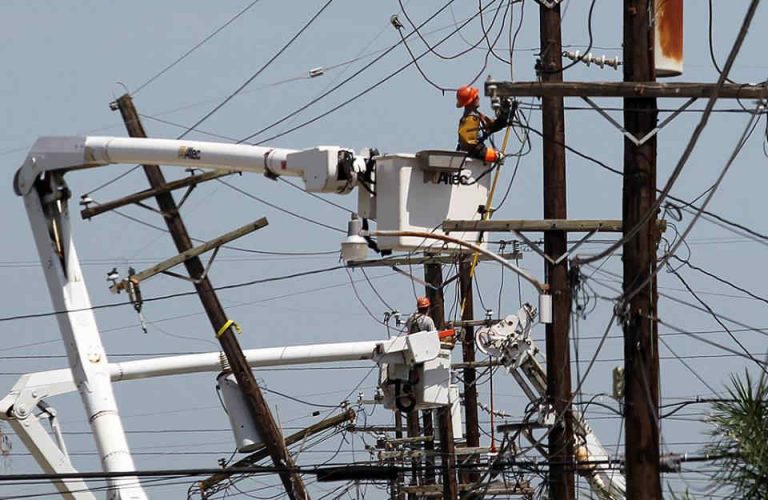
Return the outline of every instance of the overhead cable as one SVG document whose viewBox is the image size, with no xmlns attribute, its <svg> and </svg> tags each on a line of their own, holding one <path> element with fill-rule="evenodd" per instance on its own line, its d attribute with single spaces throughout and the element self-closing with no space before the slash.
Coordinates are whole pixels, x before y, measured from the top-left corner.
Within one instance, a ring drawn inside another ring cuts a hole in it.
<svg viewBox="0 0 768 500">
<path fill-rule="evenodd" d="M 342 81 L 311 101 L 292 111 L 280 119 L 253 133 L 239 140 L 238 143 L 245 142 L 291 118 L 298 112 L 307 108 L 318 102 L 338 89 L 354 78 L 368 69 L 391 52 L 395 50 L 402 42 L 398 42 L 385 50 L 373 60 Z M 422 27 L 439 15 L 443 11 L 457 0 L 450 0 L 426 20 L 418 26 Z M 259 142 L 262 143 L 268 141 L 276 137 L 287 134 L 289 132 L 284 132 L 279 135 Z M 412 36 L 413 32 L 406 36 L 406 38 Z"/>
<path fill-rule="evenodd" d="M 215 36 L 226 28 L 250 9 L 261 0 L 254 0 L 218 28 L 204 38 L 171 63 L 165 67 L 138 87 L 135 91 L 132 92 L 132 96 L 136 95 L 143 89 L 175 66 Z"/>
<path fill-rule="evenodd" d="M 347 267 L 340 265 L 330 267 L 261 279 L 216 287 L 212 288 L 216 291 L 220 291 L 239 288 L 280 281 L 338 270 Z M 97 305 L 85 308 L 69 309 L 65 310 L 0 317 L 0 322 L 4 322 L 60 315 L 61 314 L 70 314 L 75 312 L 90 311 L 132 305 L 131 301 Z M 154 297 L 146 297 L 142 299 L 144 303 L 159 301 L 188 296 L 197 295 L 196 291 L 182 292 Z"/>
<path fill-rule="evenodd" d="M 213 115 L 244 89 L 281 55 L 291 46 L 293 42 L 301 36 L 333 1 L 334 0 L 327 0 L 321 8 L 306 22 L 303 27 L 288 40 L 277 52 L 243 83 L 221 102 L 197 121 L 186 131 L 176 138 L 181 139 Z"/>
<path fill-rule="evenodd" d="M 647 285 L 656 275 L 659 271 L 671 258 L 685 241 L 688 236 L 715 194 L 726 174 L 748 140 L 757 124 L 756 119 L 757 115 L 753 114 L 730 157 L 721 171 L 716 181 L 710 189 L 706 198 L 689 224 L 677 240 L 657 264 L 656 269 L 652 270 L 648 277 L 634 287 L 633 289 L 627 290 L 623 293 L 623 299 L 629 301 Z M 757 105 L 762 107 L 762 104 Z M 662 199 L 664 195 L 662 192 Z"/>
</svg>

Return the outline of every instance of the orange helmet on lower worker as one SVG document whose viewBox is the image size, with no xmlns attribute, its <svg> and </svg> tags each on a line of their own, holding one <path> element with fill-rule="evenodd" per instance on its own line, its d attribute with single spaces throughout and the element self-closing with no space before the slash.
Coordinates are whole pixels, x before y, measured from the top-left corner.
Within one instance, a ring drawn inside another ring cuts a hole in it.
<svg viewBox="0 0 768 500">
<path fill-rule="evenodd" d="M 456 107 L 459 108 L 464 107 L 474 102 L 479 96 L 479 91 L 476 87 L 468 86 L 462 86 L 457 89 L 456 94 Z"/>
<path fill-rule="evenodd" d="M 417 304 L 417 309 L 425 309 L 431 306 L 431 302 L 429 298 L 424 296 L 419 296 L 421 297 L 417 297 L 416 306 Z"/>
</svg>

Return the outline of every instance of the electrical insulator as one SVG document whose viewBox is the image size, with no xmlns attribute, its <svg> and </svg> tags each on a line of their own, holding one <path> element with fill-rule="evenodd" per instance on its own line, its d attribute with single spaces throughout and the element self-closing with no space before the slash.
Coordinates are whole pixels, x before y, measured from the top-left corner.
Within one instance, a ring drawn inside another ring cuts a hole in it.
<svg viewBox="0 0 768 500">
<path fill-rule="evenodd" d="M 580 61 L 584 63 L 588 66 L 595 64 L 601 68 L 608 66 L 616 70 L 622 64 L 618 57 L 609 58 L 604 55 L 600 56 L 593 56 L 592 53 L 581 55 L 580 51 L 566 51 L 561 55 L 573 61 Z"/>
</svg>

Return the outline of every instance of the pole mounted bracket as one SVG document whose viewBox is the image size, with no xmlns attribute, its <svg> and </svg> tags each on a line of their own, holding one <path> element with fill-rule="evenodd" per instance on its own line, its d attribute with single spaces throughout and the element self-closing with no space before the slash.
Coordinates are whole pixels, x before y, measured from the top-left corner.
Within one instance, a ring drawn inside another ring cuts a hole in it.
<svg viewBox="0 0 768 500">
<path fill-rule="evenodd" d="M 549 9 L 551 9 L 559 5 L 564 1 L 562 0 L 536 0 L 538 4 L 545 7 Z"/>
<path fill-rule="evenodd" d="M 639 138 L 627 130 L 598 105 L 587 96 L 580 96 L 588 105 L 594 109 L 615 127 L 629 140 L 636 146 L 641 146 L 658 134 L 658 132 L 681 113 L 696 101 L 696 97 L 690 98 L 680 107 L 662 121 L 652 130 L 643 136 Z"/>
<path fill-rule="evenodd" d="M 204 279 L 207 274 L 220 247 L 227 243 L 269 225 L 267 219 L 263 217 L 257 220 L 214 239 L 203 243 L 138 273 L 132 274 L 129 278 L 115 283 L 109 289 L 114 293 L 119 293 L 124 290 L 128 290 L 131 285 L 137 285 L 141 282 L 158 274 L 162 273 L 185 279 L 189 279 L 194 282 Z M 211 250 L 215 250 L 202 276 L 191 279 L 169 271 L 169 269 L 186 261 Z"/>
</svg>

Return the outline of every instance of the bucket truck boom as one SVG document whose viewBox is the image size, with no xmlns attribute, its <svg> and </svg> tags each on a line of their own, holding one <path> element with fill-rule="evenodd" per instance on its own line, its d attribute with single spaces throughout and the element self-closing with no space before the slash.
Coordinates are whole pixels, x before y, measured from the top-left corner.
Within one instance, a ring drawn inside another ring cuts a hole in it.
<svg viewBox="0 0 768 500">
<path fill-rule="evenodd" d="M 545 426 L 553 426 L 555 417 L 548 405 L 544 403 L 546 395 L 546 372 L 537 358 L 540 351 L 530 335 L 537 313 L 536 309 L 529 304 L 524 304 L 517 314 L 508 316 L 499 323 L 478 329 L 476 333 L 476 344 L 482 352 L 500 360 L 508 372 L 518 383 L 531 402 L 539 409 L 538 422 Z M 574 416 L 574 430 L 578 441 L 575 446 L 577 470 L 587 481 L 596 495 L 605 500 L 617 500 L 625 498 L 626 483 L 622 474 L 610 461 L 610 455 L 600 442 L 582 414 L 572 409 Z"/>
<path fill-rule="evenodd" d="M 135 471 L 112 386 L 109 360 L 102 343 L 74 243 L 69 207 L 72 194 L 64 178 L 68 172 L 119 163 L 168 165 L 224 171 L 261 173 L 271 178 L 283 175 L 302 178 L 306 191 L 346 194 L 359 185 L 358 210 L 362 217 L 375 220 L 380 230 L 433 230 L 446 219 L 480 219 L 479 207 L 486 201 L 491 176 L 486 175 L 492 167 L 455 152 L 426 151 L 413 155 L 356 156 L 351 150 L 336 146 L 320 146 L 303 150 L 282 149 L 247 145 L 181 140 L 89 136 L 85 137 L 41 137 L 36 141 L 14 178 L 14 191 L 23 198 L 49 290 L 71 369 L 72 382 L 80 393 L 105 472 Z M 383 250 L 455 251 L 459 247 L 426 241 L 421 238 L 381 238 L 379 248 Z M 136 477 L 127 476 L 109 479 L 109 498 L 116 500 L 143 500 L 146 495 Z M 28 421 L 33 407 L 15 406 L 15 418 Z M 68 468 L 65 449 L 60 448 L 59 472 Z M 464 239 L 477 240 L 477 232 L 453 234 Z"/>
</svg>

